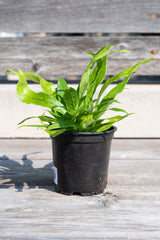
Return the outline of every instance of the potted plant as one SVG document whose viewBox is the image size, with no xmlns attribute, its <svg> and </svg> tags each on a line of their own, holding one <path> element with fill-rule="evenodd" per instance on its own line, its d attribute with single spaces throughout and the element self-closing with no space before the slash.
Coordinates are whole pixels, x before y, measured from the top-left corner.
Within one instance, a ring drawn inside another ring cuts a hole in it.
<svg viewBox="0 0 160 240">
<path fill-rule="evenodd" d="M 102 193 L 107 184 L 108 169 L 111 141 L 116 130 L 114 123 L 123 119 L 132 114 L 127 112 L 123 109 L 112 105 L 120 103 L 116 98 L 124 89 L 130 77 L 140 65 L 149 62 L 152 58 L 145 59 L 115 75 L 104 82 L 101 87 L 97 97 L 95 97 L 95 93 L 98 86 L 103 82 L 107 69 L 107 60 L 109 55 L 119 52 L 128 52 L 127 50 L 111 51 L 112 46 L 106 44 L 97 53 L 89 52 L 85 52 L 93 57 L 83 74 L 77 89 L 68 86 L 65 80 L 59 78 L 56 86 L 34 73 L 23 72 L 19 69 L 18 73 L 8 68 L 7 72 L 11 72 L 18 76 L 19 80 L 17 84 L 17 94 L 20 101 L 29 104 L 40 105 L 49 109 L 40 116 L 32 116 L 25 119 L 19 123 L 20 127 L 28 126 L 29 127 L 37 127 L 42 129 L 50 135 L 52 139 L 54 168 L 57 172 L 55 179 L 55 183 L 57 187 L 58 192 L 70 194 L 73 193 L 79 193 L 83 195 Z M 30 89 L 27 83 L 27 78 L 41 85 L 43 92 L 35 92 Z M 37 125 L 23 125 L 24 121 L 37 117 L 41 123 Z M 111 83 L 119 81 L 121 77 L 124 79 L 105 94 L 107 88 Z M 117 113 L 117 116 L 109 116 L 110 111 Z M 107 110 L 108 115 L 105 119 L 104 114 Z"/>
</svg>

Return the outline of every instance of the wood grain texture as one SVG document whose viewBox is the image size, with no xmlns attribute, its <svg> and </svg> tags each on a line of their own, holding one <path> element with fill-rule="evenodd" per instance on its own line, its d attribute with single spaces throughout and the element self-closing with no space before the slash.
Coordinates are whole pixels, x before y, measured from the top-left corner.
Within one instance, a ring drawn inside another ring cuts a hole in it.
<svg viewBox="0 0 160 240">
<path fill-rule="evenodd" d="M 26 1 L 24 0 L 18 1 L 0 0 L 0 30 L 4 32 L 151 32 L 149 33 L 160 32 L 159 0 L 150 1 L 148 0 L 135 1 L 129 0 L 119 1 L 121 0 L 108 1 L 100 0 L 97 2 L 96 0 L 80 1 L 68 0 L 70 1 L 58 0 L 51 0 L 47 1 L 43 0 L 35 1 L 30 0 Z"/>
<path fill-rule="evenodd" d="M 103 194 L 87 197 L 82 197 L 77 195 L 67 196 L 56 193 L 52 181 L 53 177 L 51 168 L 52 164 L 51 157 L 48 151 L 49 140 L 30 140 L 0 140 L 1 153 L 0 162 L 0 235 L 1 239 L 9 240 L 16 239 L 34 240 L 53 239 L 70 240 L 92 239 L 97 240 L 101 239 L 128 240 L 148 240 L 153 239 L 158 240 L 160 233 L 160 217 L 159 213 L 160 205 L 160 175 L 159 177 L 160 166 L 158 157 L 159 145 L 159 140 L 113 140 L 112 156 L 110 162 L 108 187 Z M 126 158 L 121 158 L 121 153 L 126 154 Z M 39 145 L 41 153 L 37 153 Z M 135 152 L 134 159 L 132 153 Z"/>
<path fill-rule="evenodd" d="M 158 213 L 160 206 L 159 204 L 160 196 L 158 189 L 125 189 L 114 189 L 112 192 L 105 195 L 89 197 L 70 196 L 62 196 L 56 193 L 49 188 L 29 189 L 25 187 L 22 192 L 16 192 L 14 188 L 6 189 L 1 189 L 0 202 L 3 207 L 0 212 L 1 234 L 1 238 L 9 240 L 15 239 L 34 240 L 55 239 L 66 240 L 70 239 L 73 240 L 92 239 L 96 240 L 103 239 L 101 240 L 112 239 L 112 240 L 133 239 L 148 240 L 153 239 L 158 240 L 160 232 L 160 217 Z"/>
<path fill-rule="evenodd" d="M 108 74 L 111 75 L 119 72 L 145 58 L 154 57 L 152 61 L 146 65 L 141 66 L 137 71 L 137 74 L 142 75 L 160 75 L 160 42 L 158 36 L 145 36 L 129 37 L 125 36 L 113 37 L 115 36 L 101 37 L 96 36 L 92 37 L 44 37 L 36 38 L 38 37 L 12 38 L 0 38 L 0 75 L 4 75 L 7 68 L 9 67 L 17 70 L 21 69 L 25 71 L 35 72 L 41 75 L 47 79 L 54 80 L 59 76 L 69 79 L 74 80 L 74 76 L 81 76 L 91 58 L 88 54 L 81 54 L 85 51 L 91 51 L 95 52 L 107 42 L 116 47 L 113 50 L 129 49 L 130 53 L 121 53 L 110 55 L 108 63 Z M 157 49 L 157 54 L 153 54 L 153 49 Z"/>
<path fill-rule="evenodd" d="M 23 159 L 21 158 L 27 157 L 33 161 L 46 160 L 46 159 L 52 161 L 52 157 L 51 140 L 50 138 L 46 139 L 16 139 L 0 139 L 0 156 L 2 160 L 7 160 L 7 157 L 11 159 L 15 159 L 19 161 Z M 160 160 L 160 139 L 118 139 L 114 138 L 112 142 L 112 146 L 111 157 L 112 160 Z"/>
</svg>

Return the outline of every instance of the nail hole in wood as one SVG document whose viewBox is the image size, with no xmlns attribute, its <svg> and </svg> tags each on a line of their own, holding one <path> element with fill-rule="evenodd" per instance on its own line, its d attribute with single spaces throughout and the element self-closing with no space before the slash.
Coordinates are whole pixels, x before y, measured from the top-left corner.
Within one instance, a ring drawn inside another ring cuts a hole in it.
<svg viewBox="0 0 160 240">
<path fill-rule="evenodd" d="M 157 49 L 153 49 L 151 52 L 151 54 L 155 55 L 159 52 L 158 51 Z"/>
<path fill-rule="evenodd" d="M 33 68 L 32 66 L 34 72 L 37 72 L 39 68 L 39 64 L 37 63 L 33 64 Z"/>
<path fill-rule="evenodd" d="M 157 14 L 152 14 L 152 19 L 156 19 L 157 18 Z"/>
</svg>

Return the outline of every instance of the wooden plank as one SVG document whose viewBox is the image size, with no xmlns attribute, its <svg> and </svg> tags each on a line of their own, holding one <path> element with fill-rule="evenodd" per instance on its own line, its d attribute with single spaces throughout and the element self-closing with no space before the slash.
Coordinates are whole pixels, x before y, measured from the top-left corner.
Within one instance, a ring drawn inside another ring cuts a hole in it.
<svg viewBox="0 0 160 240">
<path fill-rule="evenodd" d="M 160 75 L 159 68 L 160 70 L 160 38 L 157 36 L 125 36 L 113 37 L 115 36 L 101 37 L 96 36 L 92 37 L 39 37 L 11 38 L 0 38 L 0 75 L 4 75 L 7 68 L 9 67 L 17 70 L 20 69 L 27 71 L 35 72 L 41 75 L 47 79 L 54 80 L 58 77 L 64 77 L 65 79 L 74 80 L 76 76 L 81 76 L 91 58 L 88 54 L 81 54 L 85 51 L 91 51 L 95 52 L 108 41 L 111 45 L 115 45 L 114 50 L 127 49 L 131 51 L 128 53 L 114 54 L 109 57 L 108 66 L 108 75 L 112 75 L 132 65 L 145 58 L 152 57 L 156 58 L 146 65 L 141 66 L 137 72 L 140 75 Z M 153 50 L 158 50 L 157 54 L 153 54 Z M 13 78 L 11 75 L 9 79 Z"/>
<path fill-rule="evenodd" d="M 27 186 L 32 189 L 32 186 L 36 186 L 40 187 L 47 186 L 51 186 L 54 191 L 55 189 L 53 181 L 54 176 L 52 168 L 53 164 L 52 165 L 52 160 L 40 160 L 36 161 L 30 160 L 30 157 L 20 160 L 12 159 L 8 158 L 7 160 L 4 156 L 4 160 L 0 160 L 0 188 L 8 188 L 15 185 L 16 189 L 23 189 L 23 186 L 29 185 Z M 142 188 L 147 186 L 149 188 L 159 188 L 160 181 L 160 177 L 159 173 L 160 169 L 160 165 L 159 160 L 121 160 L 110 160 L 109 177 L 109 188 L 120 188 Z"/>
<path fill-rule="evenodd" d="M 26 1 L 22 0 L 17 4 L 16 0 L 11 1 L 1 0 L 0 3 L 0 31 L 7 32 L 79 32 L 151 32 L 149 33 L 160 32 L 159 4 L 158 0 L 151 1 L 147 0 L 136 1 L 128 0 L 121 1 L 117 0 L 112 1 L 106 0 L 107 1 L 99 0 L 98 2 L 94 0 L 87 1 L 83 0 L 81 2 L 72 0 L 67 1 L 61 0 L 50 0 L 46 2 L 45 0 L 34 1 L 30 0 Z"/>
<path fill-rule="evenodd" d="M 53 163 L 52 165 L 52 160 L 31 160 L 32 158 L 30 156 L 22 157 L 22 160 L 18 160 L 14 157 L 13 159 L 5 156 L 1 156 L 0 159 L 0 188 L 8 188 L 15 185 L 16 189 L 23 189 L 23 186 L 28 185 L 29 189 L 33 186 L 43 187 L 44 186 L 52 186 L 53 190 L 55 189 L 53 182 L 54 175 L 52 169 Z M 147 186 L 149 188 L 155 188 L 155 187 L 159 188 L 160 181 L 160 177 L 159 173 L 160 169 L 160 160 L 128 160 L 114 160 L 110 159 L 109 178 L 109 187 L 112 188 L 127 188 L 131 187 L 138 188 L 142 188 Z M 132 149 L 133 152 L 137 150 Z"/>
<path fill-rule="evenodd" d="M 22 239 L 26 240 L 31 239 L 40 239 L 38 240 L 49 239 L 73 240 L 92 239 L 96 240 L 103 239 L 121 240 L 124 239 L 143 239 L 148 240 L 153 239 L 158 240 L 160 232 L 160 217 L 158 213 L 160 207 L 159 203 L 160 197 L 159 191 L 154 189 L 133 190 L 129 190 L 125 191 L 120 189 L 113 190 L 112 194 L 107 194 L 104 196 L 83 197 L 75 196 L 62 196 L 53 192 L 48 189 L 29 189 L 25 188 L 22 192 L 16 192 L 15 189 L 1 189 L 0 203 L 3 207 L 0 212 L 1 234 L 1 238 L 9 240 L 16 239 Z"/>
<path fill-rule="evenodd" d="M 52 162 L 52 156 L 51 139 L 16 139 L 0 139 L 0 160 L 7 160 L 12 159 L 18 161 L 26 158 L 32 161 L 37 161 L 41 160 L 43 163 L 46 159 Z M 160 139 L 119 139 L 113 138 L 112 144 L 111 157 L 110 155 L 111 160 L 160 160 Z"/>
<path fill-rule="evenodd" d="M 118 130 L 115 134 L 115 137 L 142 137 L 151 138 L 160 137 L 160 110 L 159 106 L 160 98 L 160 85 L 134 85 L 130 84 L 124 92 L 118 96 L 118 100 L 121 102 L 121 106 L 128 112 L 134 112 L 135 114 L 128 117 L 117 123 Z M 0 118 L 0 136 L 4 138 L 26 137 L 35 138 L 40 138 L 44 137 L 47 138 L 48 134 L 44 132 L 40 129 L 30 128 L 25 128 L 17 129 L 17 123 L 25 118 L 33 115 L 38 116 L 42 114 L 46 108 L 38 106 L 29 104 L 20 103 L 16 94 L 16 86 L 11 84 L 6 84 L 0 86 L 0 102 L 1 116 L 6 116 Z M 31 84 L 30 87 L 33 91 L 41 91 L 36 84 Z M 27 122 L 29 123 L 38 123 L 40 122 L 33 119 Z M 75 88 L 78 86 L 76 85 L 68 85 Z M 154 128 L 149 126 L 154 122 Z M 109 90 L 108 88 L 106 94 Z M 106 115 L 103 117 L 107 117 Z"/>
<path fill-rule="evenodd" d="M 13 156 L 8 158 L 1 157 L 0 162 L 0 227 L 1 239 L 5 239 L 9 240 L 16 239 L 37 239 L 41 240 L 46 239 L 78 240 L 85 239 L 95 239 L 93 240 L 106 239 L 118 240 L 127 239 L 143 239 L 148 240 L 153 239 L 158 240 L 160 233 L 160 217 L 159 213 L 160 205 L 160 178 L 159 174 L 160 168 L 159 160 L 154 160 L 152 154 L 158 145 L 160 140 L 114 140 L 113 155 L 117 157 L 120 151 L 134 153 L 138 153 L 142 147 L 142 152 L 147 150 L 151 153 L 150 157 L 144 154 L 144 159 L 136 158 L 129 159 L 129 155 L 125 160 L 119 159 L 110 161 L 109 176 L 109 182 L 104 194 L 86 197 L 82 197 L 77 195 L 69 196 L 56 193 L 52 180 L 52 176 L 51 161 L 46 150 L 48 140 L 22 140 L 4 140 L 0 140 L 1 153 L 5 152 L 6 156 Z M 42 151 L 42 159 L 46 154 L 46 160 L 40 160 L 40 156 L 36 159 L 34 154 L 29 155 L 20 160 L 21 153 L 38 149 L 38 144 Z"/>
</svg>

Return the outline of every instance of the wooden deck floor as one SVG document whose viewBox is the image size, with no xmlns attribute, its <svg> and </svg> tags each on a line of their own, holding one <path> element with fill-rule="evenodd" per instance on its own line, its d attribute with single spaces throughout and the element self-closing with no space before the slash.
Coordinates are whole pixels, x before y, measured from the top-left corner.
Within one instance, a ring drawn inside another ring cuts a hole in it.
<svg viewBox="0 0 160 240">
<path fill-rule="evenodd" d="M 36 139 L 30 140 L 20 139 L 14 140 L 0 139 L 0 240 L 6 240 L 10 239 L 19 240 L 29 240 L 63 239 L 67 240 L 90 239 L 141 240 L 152 240 L 160 239 L 160 140 L 140 140 L 114 139 L 112 149 L 109 172 L 109 184 L 104 194 L 88 197 L 84 197 L 76 195 L 70 196 L 63 195 L 56 193 L 53 185 L 51 143 L 49 139 L 38 140 Z"/>
</svg>

